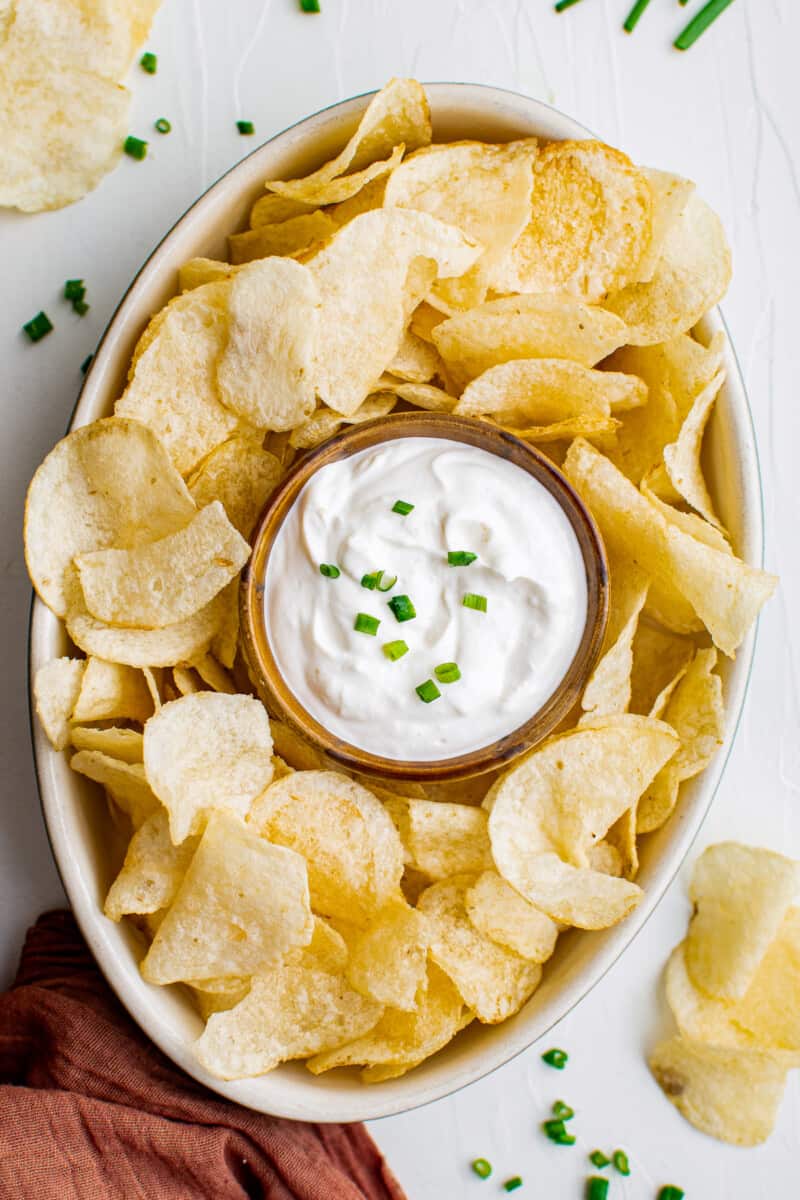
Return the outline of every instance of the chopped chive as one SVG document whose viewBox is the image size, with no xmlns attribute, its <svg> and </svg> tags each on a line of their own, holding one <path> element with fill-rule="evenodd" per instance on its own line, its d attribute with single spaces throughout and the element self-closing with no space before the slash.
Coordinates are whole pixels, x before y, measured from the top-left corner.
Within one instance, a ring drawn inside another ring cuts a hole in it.
<svg viewBox="0 0 800 1200">
<path fill-rule="evenodd" d="M 64 298 L 69 301 L 79 301 L 84 299 L 86 291 L 85 285 L 83 280 L 75 279 L 70 279 L 65 282 L 63 294 Z"/>
<path fill-rule="evenodd" d="M 555 13 L 561 13 L 575 4 L 579 2 L 579 0 L 559 0 L 554 6 Z"/>
<path fill-rule="evenodd" d="M 415 688 L 415 690 L 421 700 L 427 704 L 441 697 L 441 693 L 434 682 L 430 678 L 423 683 Z"/>
<path fill-rule="evenodd" d="M 618 1172 L 624 1176 L 630 1175 L 630 1167 L 628 1158 L 626 1154 L 623 1150 L 615 1150 L 612 1155 L 612 1161 L 615 1168 Z"/>
<path fill-rule="evenodd" d="M 388 601 L 388 605 L 398 622 L 405 622 L 414 619 L 417 615 L 414 605 L 408 596 L 401 594 L 393 597 Z"/>
<path fill-rule="evenodd" d="M 47 315 L 41 310 L 37 315 L 21 327 L 32 342 L 37 342 L 53 330 L 53 326 Z"/>
<path fill-rule="evenodd" d="M 679 4 L 682 6 L 686 6 L 687 3 L 688 5 L 689 0 L 678 0 Z"/>
<path fill-rule="evenodd" d="M 486 1179 L 492 1174 L 492 1168 L 490 1163 L 484 1158 L 477 1158 L 470 1163 L 473 1171 L 480 1179 Z"/>
<path fill-rule="evenodd" d="M 575 1116 L 574 1109 L 560 1100 L 553 1103 L 552 1110 L 554 1117 L 563 1121 L 571 1120 Z"/>
<path fill-rule="evenodd" d="M 402 640 L 396 640 L 384 644 L 382 648 L 385 656 L 391 661 L 396 661 L 407 653 L 409 648 L 406 642 Z M 480 1162 L 485 1160 L 476 1160 Z"/>
<path fill-rule="evenodd" d="M 602 1168 L 609 1165 L 611 1163 L 611 1159 L 600 1150 L 595 1150 L 588 1156 L 593 1165 L 598 1168 Z"/>
<path fill-rule="evenodd" d="M 666 1185 L 659 1190 L 658 1200 L 683 1200 L 685 1194 L 683 1190 L 673 1185 Z"/>
<path fill-rule="evenodd" d="M 409 514 L 414 509 L 414 505 L 402 500 L 397 500 L 393 506 L 391 511 L 400 515 L 405 516 Z"/>
<path fill-rule="evenodd" d="M 360 581 L 361 586 L 369 590 L 376 590 L 380 576 L 383 572 L 377 572 L 363 575 Z"/>
<path fill-rule="evenodd" d="M 542 1127 L 547 1137 L 556 1144 L 561 1145 L 574 1145 L 577 1139 L 567 1131 L 563 1119 L 551 1119 L 542 1123 Z"/>
<path fill-rule="evenodd" d="M 487 598 L 481 594 L 471 593 L 464 593 L 462 600 L 462 606 L 485 613 L 487 610 Z"/>
<path fill-rule="evenodd" d="M 380 571 L 377 586 L 377 590 L 383 593 L 390 591 L 397 584 L 397 575 L 393 576 L 388 579 L 382 579 L 384 572 Z"/>
<path fill-rule="evenodd" d="M 586 1195 L 586 1200 L 605 1200 L 608 1194 L 609 1182 L 607 1178 L 596 1176 L 587 1178 Z"/>
<path fill-rule="evenodd" d="M 136 160 L 141 161 L 147 156 L 148 142 L 131 135 L 126 138 L 123 146 L 124 152 Z"/>
<path fill-rule="evenodd" d="M 334 579 L 339 578 L 341 573 L 339 568 L 335 564 L 319 563 L 319 570 L 320 574 L 327 578 Z"/>
<path fill-rule="evenodd" d="M 164 134 L 170 133 L 172 127 L 170 121 L 162 116 L 154 122 L 154 127 L 159 133 Z"/>
<path fill-rule="evenodd" d="M 691 47 L 706 30 L 722 13 L 733 0 L 710 0 L 707 4 L 703 7 L 678 36 L 673 44 L 678 50 L 686 50 Z"/>
<path fill-rule="evenodd" d="M 523 1186 L 523 1179 L 519 1176 L 514 1176 L 504 1182 L 502 1186 L 506 1192 L 511 1192 L 516 1190 Z"/>
<path fill-rule="evenodd" d="M 623 29 L 628 33 L 633 32 L 641 17 L 651 0 L 636 0 L 636 1 L 623 24 Z"/>
<path fill-rule="evenodd" d="M 448 551 L 448 565 L 455 567 L 469 565 L 479 557 L 475 553 L 467 551 Z"/>
<path fill-rule="evenodd" d="M 236 123 L 238 131 L 240 135 L 253 135 L 255 132 L 255 127 L 253 122 L 248 120 L 238 120 Z"/>
<path fill-rule="evenodd" d="M 151 52 L 144 52 L 140 60 L 140 65 L 145 72 L 151 74 L 155 74 L 157 70 L 157 55 Z"/>
<path fill-rule="evenodd" d="M 93 354 L 89 354 L 82 363 L 80 367 L 81 372 L 84 376 L 86 374 L 90 366 L 94 356 Z"/>
<path fill-rule="evenodd" d="M 461 673 L 458 665 L 454 662 L 448 662 L 437 665 L 433 670 L 438 680 L 445 684 L 453 683 L 461 679 Z"/>
<path fill-rule="evenodd" d="M 559 1070 L 562 1070 L 568 1061 L 568 1055 L 564 1050 L 557 1048 L 553 1048 L 542 1054 L 541 1058 L 546 1064 Z"/>
<path fill-rule="evenodd" d="M 90 306 L 83 300 L 77 300 L 72 303 L 73 312 L 82 317 L 89 311 Z"/>
<path fill-rule="evenodd" d="M 300 0 L 300 7 L 302 12 L 307 13 L 320 13 L 320 7 L 319 0 Z"/>
<path fill-rule="evenodd" d="M 354 630 L 361 633 L 371 636 L 375 636 L 381 621 L 370 614 L 358 613 L 354 623 Z"/>
</svg>

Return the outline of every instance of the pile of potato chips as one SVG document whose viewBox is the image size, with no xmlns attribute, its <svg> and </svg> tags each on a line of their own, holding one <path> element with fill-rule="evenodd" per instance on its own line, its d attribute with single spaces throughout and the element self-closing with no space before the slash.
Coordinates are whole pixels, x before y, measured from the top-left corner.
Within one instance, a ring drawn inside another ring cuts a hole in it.
<svg viewBox="0 0 800 1200">
<path fill-rule="evenodd" d="M 96 187 L 119 160 L 128 130 L 130 93 L 121 83 L 146 37 L 161 0 L 93 0 L 77 4 L 74 0 L 5 0 L 0 6 L 0 124 L 3 134 L 0 162 L 0 204 L 30 212 L 59 208 L 77 200 Z"/>
<path fill-rule="evenodd" d="M 83 655 L 49 662 L 34 680 L 38 713 L 56 749 L 73 748 L 72 767 L 105 787 L 115 819 L 128 823 L 131 845 L 105 904 L 109 918 L 133 918 L 149 939 L 141 971 L 152 984 L 185 983 L 208 1022 L 196 1050 L 207 1071 L 225 1079 L 260 1074 L 288 1059 L 304 1058 L 313 1072 L 357 1064 L 368 1082 L 400 1075 L 440 1049 L 470 1021 L 498 1023 L 518 1011 L 535 991 L 561 930 L 608 928 L 637 906 L 638 837 L 662 826 L 724 739 L 724 710 L 717 654 L 734 655 L 776 580 L 736 559 L 702 475 L 702 435 L 724 376 L 721 338 L 705 346 L 691 330 L 724 291 L 731 269 L 721 225 L 686 180 L 638 167 L 599 142 L 434 145 L 425 91 L 412 80 L 394 80 L 372 100 L 343 152 L 303 180 L 271 181 L 252 209 L 251 230 L 231 235 L 231 263 L 194 259 L 181 270 L 181 293 L 153 317 L 139 341 L 115 416 L 75 431 L 55 447 L 32 480 L 26 511 L 26 555 L 34 585 Z M 516 433 L 560 463 L 596 518 L 610 558 L 610 617 L 603 654 L 565 728 L 501 774 L 435 787 L 350 777 L 267 713 L 253 692 L 239 653 L 237 581 L 259 511 L 295 456 L 348 425 L 412 407 L 472 416 Z"/>
<path fill-rule="evenodd" d="M 750 1146 L 763 1142 L 772 1131 L 789 1069 L 800 1067 L 800 907 L 800 864 L 772 851 L 726 842 L 708 848 L 697 862 L 689 894 L 695 908 L 686 939 L 674 949 L 666 969 L 667 1000 L 681 1032 L 655 1048 L 650 1058 L 651 1070 L 663 1091 L 685 1118 L 703 1132 L 734 1145 Z"/>
</svg>

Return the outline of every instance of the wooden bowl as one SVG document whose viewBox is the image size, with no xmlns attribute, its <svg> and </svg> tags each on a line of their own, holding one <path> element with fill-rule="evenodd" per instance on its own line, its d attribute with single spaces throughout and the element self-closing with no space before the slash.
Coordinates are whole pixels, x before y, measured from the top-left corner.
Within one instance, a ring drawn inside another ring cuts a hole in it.
<svg viewBox="0 0 800 1200">
<path fill-rule="evenodd" d="M 604 546 L 593 520 L 572 486 L 551 461 L 524 442 L 484 422 L 441 413 L 405 412 L 361 424 L 337 435 L 300 460 L 269 499 L 252 533 L 253 556 L 242 574 L 240 594 L 241 631 L 250 676 L 271 715 L 282 719 L 300 736 L 346 769 L 392 779 L 432 783 L 463 779 L 499 768 L 533 747 L 557 727 L 576 704 L 601 651 L 608 613 L 608 577 Z M 584 565 L 587 589 L 587 615 L 581 641 L 563 678 L 545 703 L 520 726 L 505 736 L 469 753 L 433 761 L 403 761 L 372 754 L 332 734 L 303 707 L 281 674 L 270 646 L 264 606 L 264 587 L 269 557 L 278 532 L 304 486 L 321 468 L 381 443 L 408 437 L 436 438 L 474 446 L 515 464 L 543 485 L 564 511 L 578 541 Z"/>
</svg>

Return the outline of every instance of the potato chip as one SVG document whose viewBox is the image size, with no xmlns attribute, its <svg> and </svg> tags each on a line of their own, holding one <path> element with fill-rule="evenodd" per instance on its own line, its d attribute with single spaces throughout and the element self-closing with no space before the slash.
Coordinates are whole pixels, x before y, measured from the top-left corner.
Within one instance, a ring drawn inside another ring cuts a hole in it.
<svg viewBox="0 0 800 1200">
<path fill-rule="evenodd" d="M 232 679 L 211 654 L 206 654 L 195 661 L 194 668 L 202 681 L 212 690 L 219 693 L 225 693 L 231 695 L 237 694 L 237 690 Z"/>
<path fill-rule="evenodd" d="M 465 904 L 467 915 L 475 928 L 493 941 L 513 951 L 521 957 L 537 963 L 543 963 L 553 954 L 559 930 L 558 925 L 548 916 L 526 900 L 494 870 L 487 870 L 480 875 L 465 893 Z"/>
<path fill-rule="evenodd" d="M 80 750 L 70 758 L 70 765 L 73 770 L 104 786 L 116 805 L 131 818 L 135 830 L 158 808 L 158 799 L 153 793 L 146 778 L 144 768 L 140 763 L 131 764 L 95 750 Z"/>
<path fill-rule="evenodd" d="M 99 751 L 105 755 L 129 763 L 143 763 L 143 735 L 135 730 L 113 726 L 106 728 L 97 728 L 73 725 L 69 732 L 69 741 L 75 750 Z"/>
<path fill-rule="evenodd" d="M 399 399 L 409 404 L 427 411 L 440 412 L 452 412 L 457 404 L 457 398 L 441 388 L 429 384 L 400 382 L 387 375 L 382 375 L 379 385 L 383 392 L 389 391 Z"/>
<path fill-rule="evenodd" d="M 151 697 L 155 711 L 158 711 L 162 705 L 162 690 L 164 686 L 164 668 L 160 667 L 151 668 L 150 666 L 142 668 L 142 674 Z"/>
<path fill-rule="evenodd" d="M 269 193 L 259 197 L 250 212 L 250 224 L 253 229 L 266 225 L 282 223 L 300 215 L 306 214 L 314 211 L 316 206 L 312 203 L 308 203 L 275 194 Z"/>
<path fill-rule="evenodd" d="M 601 301 L 608 293 L 625 285 L 632 277 L 652 238 L 652 192 L 645 176 L 624 154 L 596 140 L 552 142 L 545 146 L 534 165 L 534 183 L 528 222 L 497 274 L 494 285 L 497 291 L 537 293 L 565 292 L 591 302 Z"/>
<path fill-rule="evenodd" d="M 175 666 L 172 672 L 174 684 L 180 696 L 190 695 L 200 691 L 206 690 L 204 682 L 193 668 L 188 668 L 181 666 Z"/>
<path fill-rule="evenodd" d="M 443 223 L 425 213 L 396 209 L 367 212 L 346 224 L 308 265 L 317 282 L 321 297 L 320 327 L 325 338 L 317 348 L 316 378 L 318 394 L 328 406 L 345 415 L 353 413 L 365 399 L 396 354 L 407 322 L 407 278 L 416 258 L 434 261 L 440 278 L 463 274 L 476 259 L 481 249 L 452 226 Z"/>
<path fill-rule="evenodd" d="M 304 180 L 288 181 L 284 183 L 271 182 L 266 185 L 282 195 L 301 195 L 306 202 L 311 202 L 318 206 L 340 205 L 356 197 L 374 182 L 387 176 L 399 166 L 402 161 L 406 146 L 401 143 L 394 146 L 388 158 L 382 161 L 371 163 L 359 171 L 323 182 L 312 184 L 310 177 Z"/>
<path fill-rule="evenodd" d="M 283 473 L 281 465 L 276 457 L 263 449 L 260 440 L 239 435 L 223 443 L 210 453 L 188 480 L 189 490 L 199 509 L 216 500 L 221 501 L 230 522 L 244 538 L 249 538 L 252 528 L 268 497 L 277 485 Z"/>
<path fill-rule="evenodd" d="M 601 657 L 587 682 L 581 700 L 581 706 L 588 715 L 585 720 L 628 711 L 631 695 L 631 677 L 633 665 L 633 643 L 642 609 L 649 589 L 649 578 L 634 565 L 611 559 L 609 563 L 609 614 Z"/>
<path fill-rule="evenodd" d="M 245 232 L 230 235 L 228 241 L 232 264 L 243 264 L 275 255 L 284 256 L 303 250 L 331 236 L 339 226 L 331 216 L 319 210 L 295 216 L 283 222 L 264 224 Z"/>
<path fill-rule="evenodd" d="M 196 1003 L 201 1015 L 206 1022 L 213 1013 L 228 1011 L 246 997 L 251 987 L 251 977 L 232 977 L 226 981 L 221 978 L 203 981 L 203 987 L 195 983 L 191 985 Z M 221 983 L 228 986 L 219 986 Z"/>
<path fill-rule="evenodd" d="M 744 1053 L 739 1049 L 691 1042 L 679 1036 L 658 1045 L 649 1057 L 649 1064 L 654 1077 L 666 1096 L 689 1122 L 702 1132 L 733 1145 L 752 1146 L 764 1142 L 772 1131 L 785 1086 L 787 1065 L 784 1057 L 770 1052 L 754 1050 Z"/>
<path fill-rule="evenodd" d="M 425 916 L 414 908 L 396 901 L 377 914 L 365 930 L 357 931 L 349 941 L 349 956 L 345 972 L 349 984 L 362 994 L 383 1005 L 411 1012 L 417 1008 L 418 993 L 425 985 L 427 977 L 427 956 L 429 933 Z"/>
<path fill-rule="evenodd" d="M 142 671 L 113 662 L 108 662 L 92 656 L 85 663 L 85 668 L 78 697 L 73 707 L 72 720 L 77 723 L 123 719 L 144 723 L 154 711 L 154 705 Z"/>
<path fill-rule="evenodd" d="M 652 472 L 643 479 L 640 488 L 641 492 L 661 514 L 668 523 L 674 525 L 695 539 L 725 554 L 732 555 L 733 551 L 724 531 L 698 515 L 673 507 L 673 504 L 681 502 L 677 493 L 673 501 L 666 503 L 653 489 L 654 476 Z M 669 491 L 673 490 L 663 465 L 656 470 L 659 477 L 663 471 Z"/>
<path fill-rule="evenodd" d="M 140 967 L 146 981 L 161 984 L 214 976 L 249 975 L 279 961 L 288 950 L 309 943 L 313 930 L 305 865 L 301 857 L 283 847 L 272 845 L 258 836 L 231 812 L 214 812 L 211 817 L 177 893 Z"/>
<path fill-rule="evenodd" d="M 85 660 L 62 657 L 50 661 L 38 669 L 33 679 L 33 696 L 36 713 L 54 749 L 61 750 L 68 744 L 70 732 L 69 721 L 79 695 L 86 664 Z"/>
<path fill-rule="evenodd" d="M 649 832 L 660 827 L 667 819 L 675 807 L 681 783 L 699 774 L 708 764 L 723 742 L 725 729 L 721 678 L 714 673 L 718 653 L 712 648 L 698 651 L 669 696 L 661 714 L 662 719 L 674 728 L 681 740 L 680 749 L 652 782 L 640 800 L 637 817 L 637 828 L 640 833 Z"/>
<path fill-rule="evenodd" d="M 227 299 L 232 280 L 205 284 L 174 298 L 153 321 L 158 323 L 151 337 L 144 331 L 145 348 L 135 354 L 128 385 L 115 407 L 116 415 L 135 418 L 152 428 L 161 440 L 179 471 L 186 475 L 213 449 L 241 427 L 242 423 L 236 412 L 222 402 L 217 386 L 216 369 L 217 361 L 225 346 L 228 328 Z"/>
<path fill-rule="evenodd" d="M 149 783 L 169 812 L 171 837 L 176 845 L 189 835 L 200 832 L 212 809 L 226 809 L 245 817 L 254 799 L 268 786 L 272 778 L 272 742 L 266 710 L 260 702 L 249 696 L 198 692 L 167 704 L 146 724 L 144 734 L 144 763 Z"/>
<path fill-rule="evenodd" d="M 731 258 L 723 228 L 717 216 L 696 194 L 692 194 L 664 238 L 659 259 L 650 282 L 628 284 L 604 300 L 604 307 L 620 316 L 628 327 L 628 343 L 632 345 L 653 345 L 690 330 L 724 295 L 731 279 Z"/>
<path fill-rule="evenodd" d="M 800 889 L 800 864 L 776 853 L 731 842 L 708 847 L 697 861 L 689 891 L 690 898 L 696 907 L 685 943 L 686 965 L 693 983 L 704 992 L 719 999 L 736 1000 L 743 997 Z"/>
<path fill-rule="evenodd" d="M 349 417 L 322 406 L 305 421 L 294 429 L 290 436 L 290 444 L 297 449 L 310 449 L 326 441 L 346 425 L 355 425 L 387 415 L 395 407 L 396 396 L 387 392 L 379 392 L 369 397 Z"/>
<path fill-rule="evenodd" d="M 237 656 L 240 624 L 239 601 L 239 581 L 236 577 L 226 586 L 213 603 L 218 606 L 219 620 L 210 643 L 211 651 L 224 668 L 232 669 Z M 205 652 L 204 646 L 199 653 Z"/>
<path fill-rule="evenodd" d="M 637 840 L 637 806 L 632 806 L 613 823 L 606 834 L 605 845 L 618 856 L 618 870 L 610 871 L 606 866 L 606 873 L 619 875 L 632 882 L 636 878 L 639 868 L 639 860 Z M 592 865 L 597 869 L 601 869 L 595 861 Z M 653 712 L 652 717 L 658 716 Z"/>
<path fill-rule="evenodd" d="M 541 978 L 541 965 L 522 958 L 484 935 L 470 922 L 465 904 L 466 893 L 476 879 L 470 875 L 460 875 L 434 884 L 420 895 L 419 908 L 428 918 L 430 929 L 430 954 L 432 959 L 453 981 L 467 1006 L 485 1023 L 497 1023 L 516 1013 L 533 993 Z"/>
<path fill-rule="evenodd" d="M 556 295 L 524 295 L 505 297 L 489 301 L 465 313 L 451 317 L 433 329 L 433 340 L 459 390 L 491 367 L 514 360 L 542 358 L 570 359 L 590 368 L 627 340 L 627 330 L 619 319 L 601 309 L 590 307 L 568 296 Z"/>
<path fill-rule="evenodd" d="M 67 574 L 75 554 L 114 546 L 128 548 L 161 538 L 182 528 L 193 517 L 196 506 L 158 439 L 142 423 L 112 417 L 75 430 L 57 444 L 37 470 L 28 489 L 25 513 L 25 556 L 30 577 L 40 598 L 61 618 L 67 611 Z"/>
<path fill-rule="evenodd" d="M 106 896 L 104 914 L 116 922 L 128 913 L 152 913 L 170 906 L 175 898 L 196 850 L 199 838 L 187 838 L 179 847 L 172 844 L 169 833 L 168 814 L 160 806 L 135 832 L 128 847 L 123 866 Z"/>
<path fill-rule="evenodd" d="M 501 777 L 486 797 L 492 853 L 499 873 L 528 900 L 556 920 L 586 928 L 604 928 L 625 916 L 642 896 L 637 886 L 590 869 L 588 851 L 623 813 L 631 807 L 679 745 L 678 737 L 666 723 L 626 714 L 600 719 L 592 724 L 551 738 Z"/>
<path fill-rule="evenodd" d="M 162 628 L 186 619 L 205 607 L 239 571 L 250 556 L 250 547 L 230 522 L 221 503 L 214 501 L 197 513 L 183 529 L 160 540 L 131 549 L 107 549 L 80 554 L 75 559 L 87 608 L 91 615 L 104 622 L 130 628 Z"/>
<path fill-rule="evenodd" d="M 307 860 L 312 903 L 316 912 L 360 924 L 399 895 L 399 882 L 403 867 L 402 846 L 390 819 L 380 802 L 367 789 L 345 776 L 333 771 L 301 770 L 274 783 L 254 803 L 248 819 L 253 827 L 270 840 L 298 851 Z"/>
<path fill-rule="evenodd" d="M 208 283 L 214 283 L 230 279 L 237 269 L 229 263 L 201 257 L 197 257 L 188 261 L 179 268 L 178 275 L 178 281 L 181 292 L 188 291 Z"/>
<path fill-rule="evenodd" d="M 713 503 L 703 476 L 701 464 L 701 455 L 704 431 L 718 393 L 726 377 L 721 371 L 696 398 L 690 412 L 682 424 L 677 441 L 664 447 L 663 456 L 667 474 L 678 495 L 714 526 L 720 527 L 720 522 L 714 511 Z"/>
<path fill-rule="evenodd" d="M 438 353 L 433 346 L 407 329 L 404 333 L 397 351 L 387 369 L 389 373 L 405 381 L 419 383 L 426 383 L 435 377 L 443 367 Z"/>
<path fill-rule="evenodd" d="M 406 851 L 408 863 L 431 880 L 445 879 L 455 875 L 480 872 L 493 866 L 489 841 L 487 818 L 484 810 L 463 804 L 397 797 L 386 800 L 385 807 L 396 827 Z"/>
<path fill-rule="evenodd" d="M 409 329 L 422 339 L 429 342 L 433 343 L 433 330 L 447 318 L 445 314 L 424 300 L 414 310 L 412 314 Z"/>
<path fill-rule="evenodd" d="M 25 58 L 29 61 L 37 61 L 45 49 L 49 65 L 70 66 L 78 63 L 83 71 L 90 71 L 111 79 L 118 79 L 125 75 L 131 65 L 138 46 L 146 37 L 161 0 L 108 0 L 85 7 L 76 5 L 68 0 L 14 0 L 13 14 L 5 31 L 3 50 L 12 58 Z"/>
<path fill-rule="evenodd" d="M 221 593 L 202 609 L 185 620 L 161 629 L 125 629 L 109 625 L 91 616 L 86 608 L 79 588 L 73 588 L 66 620 L 67 631 L 72 639 L 86 654 L 124 665 L 143 668 L 149 666 L 170 666 L 190 660 L 206 651 L 221 625 L 224 614 L 225 592 Z"/>
<path fill-rule="evenodd" d="M 652 235 L 646 250 L 640 259 L 630 282 L 648 282 L 653 278 L 667 238 L 674 225 L 678 221 L 695 189 L 695 185 L 690 181 L 660 170 L 649 168 L 639 168 L 650 186 L 652 201 Z"/>
<path fill-rule="evenodd" d="M 294 770 L 307 771 L 334 770 L 334 764 L 324 753 L 313 746 L 291 727 L 280 721 L 274 719 L 269 722 L 275 750 Z"/>
<path fill-rule="evenodd" d="M 638 624 L 633 645 L 633 665 L 631 679 L 630 711 L 643 715 L 661 715 L 653 712 L 653 706 L 664 688 L 673 682 L 682 669 L 686 667 L 695 653 L 695 646 L 691 639 L 678 636 L 661 629 L 643 619 Z"/>
</svg>

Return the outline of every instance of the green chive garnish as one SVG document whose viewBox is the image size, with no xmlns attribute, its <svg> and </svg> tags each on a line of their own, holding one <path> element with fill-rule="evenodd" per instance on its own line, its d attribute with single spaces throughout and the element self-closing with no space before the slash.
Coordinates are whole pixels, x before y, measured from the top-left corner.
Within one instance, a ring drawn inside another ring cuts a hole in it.
<svg viewBox="0 0 800 1200">
<path fill-rule="evenodd" d="M 454 662 L 448 662 L 437 665 L 433 670 L 438 680 L 445 684 L 451 684 L 461 679 L 461 673 L 458 665 Z"/>
<path fill-rule="evenodd" d="M 601 1151 L 598 1149 L 595 1150 L 588 1156 L 593 1165 L 598 1168 L 602 1168 L 609 1165 L 611 1163 L 611 1159 Z"/>
<path fill-rule="evenodd" d="M 172 127 L 170 121 L 167 119 L 162 117 L 155 121 L 154 126 L 157 131 L 162 134 L 166 134 L 170 133 Z"/>
<path fill-rule="evenodd" d="M 414 505 L 402 500 L 397 500 L 392 507 L 392 512 L 405 516 L 409 514 L 414 509 Z"/>
<path fill-rule="evenodd" d="M 543 1061 L 548 1065 L 562 1071 L 568 1060 L 568 1055 L 563 1049 L 553 1048 L 541 1055 Z"/>
<path fill-rule="evenodd" d="M 512 1192 L 523 1186 L 523 1179 L 519 1176 L 514 1176 L 504 1182 L 502 1186 L 506 1192 Z"/>
<path fill-rule="evenodd" d="M 384 644 L 382 648 L 385 656 L 391 661 L 396 661 L 407 653 L 409 648 L 405 641 L 401 640 L 396 640 Z M 475 1160 L 478 1161 L 485 1161 L 483 1160 Z"/>
<path fill-rule="evenodd" d="M 24 331 L 32 342 L 37 342 L 53 330 L 53 326 L 45 312 L 41 311 L 22 327 Z"/>
<path fill-rule="evenodd" d="M 334 579 L 339 578 L 341 573 L 339 568 L 335 564 L 320 563 L 319 568 L 320 574 L 327 578 Z"/>
<path fill-rule="evenodd" d="M 558 1100 L 553 1104 L 552 1109 L 554 1117 L 560 1120 L 565 1121 L 571 1120 L 575 1114 L 573 1109 L 562 1101 Z"/>
<path fill-rule="evenodd" d="M 392 576 L 387 579 L 381 579 L 385 572 L 381 571 L 378 574 L 377 590 L 383 593 L 390 591 L 394 587 L 397 582 L 397 576 Z"/>
<path fill-rule="evenodd" d="M 63 295 L 65 299 L 71 302 L 84 300 L 86 290 L 84 281 L 77 279 L 66 280 L 64 287 Z"/>
<path fill-rule="evenodd" d="M 361 586 L 370 590 L 378 590 L 385 593 L 391 590 L 395 586 L 397 579 L 396 575 L 384 580 L 385 570 L 380 570 L 376 572 L 365 574 L 361 579 Z"/>
<path fill-rule="evenodd" d="M 612 1155 L 612 1161 L 615 1168 L 619 1173 L 625 1176 L 630 1175 L 630 1167 L 628 1158 L 626 1154 L 623 1150 L 615 1150 Z"/>
<path fill-rule="evenodd" d="M 375 636 L 381 621 L 370 614 L 358 613 L 354 623 L 354 630 L 371 636 Z"/>
<path fill-rule="evenodd" d="M 586 1194 L 586 1200 L 605 1200 L 608 1194 L 609 1182 L 607 1178 L 595 1176 L 587 1179 Z"/>
<path fill-rule="evenodd" d="M 401 594 L 393 597 L 388 603 L 388 607 L 390 608 L 398 622 L 405 622 L 415 618 L 417 614 L 413 604 L 409 597 Z"/>
<path fill-rule="evenodd" d="M 467 566 L 476 560 L 478 556 L 475 553 L 467 551 L 448 551 L 448 564 L 454 567 Z"/>
<path fill-rule="evenodd" d="M 633 32 L 638 22 L 651 0 L 637 0 L 623 24 L 623 29 L 627 32 Z"/>
<path fill-rule="evenodd" d="M 423 683 L 415 688 L 415 690 L 421 700 L 426 703 L 430 703 L 440 697 L 441 693 L 434 682 L 430 678 Z"/>
<path fill-rule="evenodd" d="M 481 594 L 471 593 L 464 593 L 462 601 L 462 606 L 485 613 L 487 610 L 487 598 Z"/>
<path fill-rule="evenodd" d="M 683 1200 L 685 1194 L 683 1190 L 673 1185 L 666 1185 L 659 1190 L 658 1200 Z"/>
<path fill-rule="evenodd" d="M 83 300 L 75 300 L 72 305 L 73 311 L 78 315 L 82 317 L 89 311 L 90 306 Z"/>
<path fill-rule="evenodd" d="M 547 1137 L 556 1144 L 561 1145 L 574 1145 L 577 1139 L 567 1131 L 563 1119 L 551 1119 L 544 1122 L 542 1127 Z"/>
<path fill-rule="evenodd" d="M 255 129 L 253 122 L 248 120 L 238 120 L 236 123 L 238 131 L 241 135 L 254 135 Z"/>
<path fill-rule="evenodd" d="M 685 50 L 691 47 L 706 30 L 722 13 L 733 0 L 710 0 L 707 3 L 678 36 L 674 43 L 676 49 Z"/>
<path fill-rule="evenodd" d="M 148 142 L 131 135 L 126 138 L 123 146 L 124 152 L 133 158 L 139 161 L 143 160 L 147 154 Z"/>
<path fill-rule="evenodd" d="M 471 1163 L 471 1167 L 474 1173 L 481 1179 L 486 1179 L 492 1174 L 492 1168 L 490 1163 L 484 1158 L 477 1158 Z"/>
<path fill-rule="evenodd" d="M 151 52 L 144 52 L 140 60 L 140 65 L 145 72 L 151 74 L 155 74 L 157 70 L 157 56 Z"/>
<path fill-rule="evenodd" d="M 82 363 L 80 367 L 81 372 L 84 376 L 86 374 L 90 366 L 94 356 L 93 354 L 89 354 Z"/>
<path fill-rule="evenodd" d="M 320 13 L 320 7 L 319 0 L 300 0 L 300 7 L 302 12 L 307 13 Z"/>
<path fill-rule="evenodd" d="M 579 0 L 559 0 L 554 6 L 555 13 L 558 13 L 562 12 L 579 2 Z"/>
</svg>

